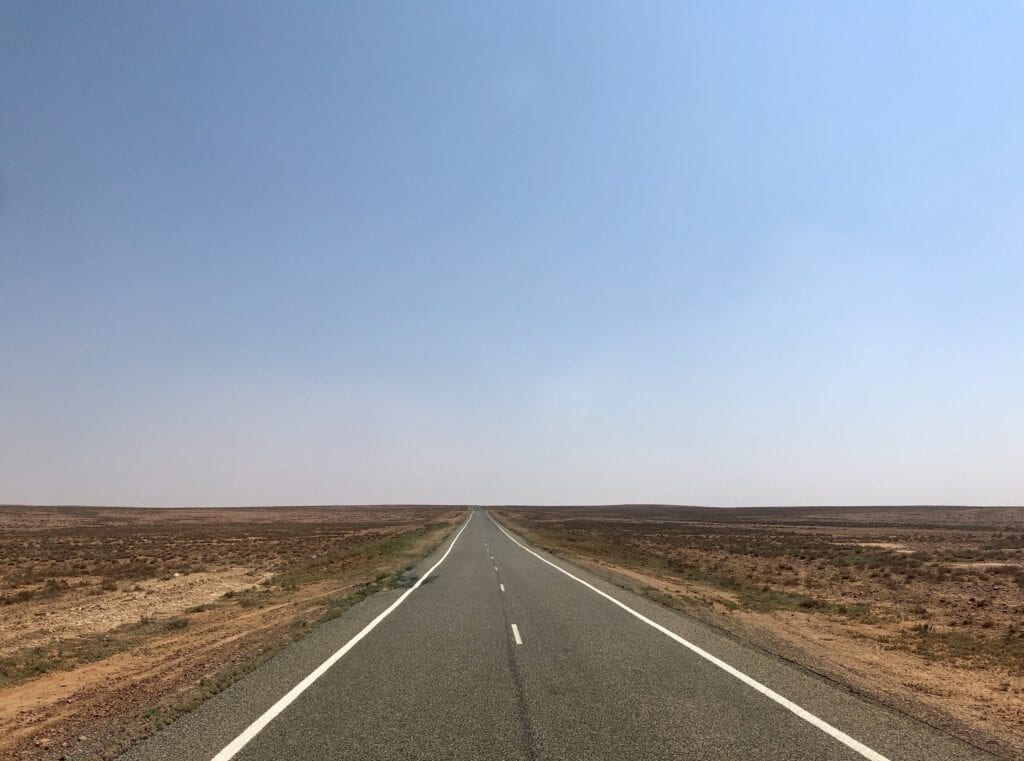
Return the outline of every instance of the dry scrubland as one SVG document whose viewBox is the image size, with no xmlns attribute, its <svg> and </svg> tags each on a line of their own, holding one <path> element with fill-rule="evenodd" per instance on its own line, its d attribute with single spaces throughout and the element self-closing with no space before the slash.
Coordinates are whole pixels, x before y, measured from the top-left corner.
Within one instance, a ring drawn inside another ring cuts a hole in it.
<svg viewBox="0 0 1024 761">
<path fill-rule="evenodd" d="M 0 507 L 0 759 L 109 759 L 134 738 L 152 731 L 226 686 L 318 622 L 334 616 L 372 592 L 406 583 L 401 574 L 440 542 L 465 513 L 461 508 L 433 507 L 193 509 L 44 508 Z"/>
<path fill-rule="evenodd" d="M 720 509 L 632 506 L 593 508 L 507 508 L 497 511 L 499 519 L 542 547 L 571 558 L 764 647 L 953 732 L 1007 758 L 1024 758 L 1024 508 L 804 508 Z"/>
</svg>

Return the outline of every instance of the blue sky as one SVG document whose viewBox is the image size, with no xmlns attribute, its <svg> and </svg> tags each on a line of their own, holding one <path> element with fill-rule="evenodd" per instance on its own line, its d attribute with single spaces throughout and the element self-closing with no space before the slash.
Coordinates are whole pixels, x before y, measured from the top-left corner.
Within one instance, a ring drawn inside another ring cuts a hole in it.
<svg viewBox="0 0 1024 761">
<path fill-rule="evenodd" d="M 0 501 L 169 505 L 370 502 L 670 502 L 708 504 L 1023 503 L 1024 458 L 1024 4 L 1008 3 L 42 3 L 14 1 L 0 13 Z"/>
</svg>

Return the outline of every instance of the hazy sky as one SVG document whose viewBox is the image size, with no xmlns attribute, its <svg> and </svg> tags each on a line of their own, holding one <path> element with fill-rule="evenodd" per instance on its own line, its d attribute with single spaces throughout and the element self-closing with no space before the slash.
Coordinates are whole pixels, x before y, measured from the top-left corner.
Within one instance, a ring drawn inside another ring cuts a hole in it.
<svg viewBox="0 0 1024 761">
<path fill-rule="evenodd" d="M 0 14 L 0 502 L 155 504 L 419 502 L 1022 503 L 1024 496 L 1024 14 L 1023 3 L 451 3 L 7 2 Z"/>
</svg>

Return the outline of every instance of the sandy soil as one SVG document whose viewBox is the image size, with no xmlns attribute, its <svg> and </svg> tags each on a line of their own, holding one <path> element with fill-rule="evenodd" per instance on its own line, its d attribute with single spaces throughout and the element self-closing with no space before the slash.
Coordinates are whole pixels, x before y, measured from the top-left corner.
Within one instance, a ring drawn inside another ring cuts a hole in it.
<svg viewBox="0 0 1024 761">
<path fill-rule="evenodd" d="M 36 748 L 58 747 L 75 749 L 82 758 L 95 753 L 103 758 L 113 753 L 109 727 L 96 734 L 94 723 L 97 718 L 108 719 L 125 713 L 126 706 L 136 704 L 159 710 L 160 704 L 247 655 L 248 645 L 270 644 L 293 625 L 298 610 L 309 616 L 316 601 L 326 594 L 342 594 L 353 586 L 352 579 L 348 585 L 316 585 L 290 597 L 288 601 L 263 608 L 247 610 L 225 607 L 196 614 L 186 631 L 147 642 L 143 646 L 65 671 L 50 673 L 0 692 L 0 725 L 10 734 L 0 748 L 28 737 Z M 151 726 L 129 726 L 120 739 L 126 740 L 144 734 Z M 24 748 L 18 758 L 38 758 L 38 754 Z"/>
<path fill-rule="evenodd" d="M 121 625 L 135 622 L 145 617 L 166 617 L 197 606 L 217 601 L 229 592 L 237 592 L 255 587 L 270 578 L 271 573 L 250 568 L 236 568 L 223 571 L 180 574 L 167 580 L 142 580 L 131 584 L 120 590 L 95 594 L 81 592 L 68 594 L 57 600 L 31 600 L 21 605 L 0 606 L 0 659 L 26 647 L 36 647 L 57 640 L 104 632 Z"/>
<path fill-rule="evenodd" d="M 843 621 L 795 611 L 755 612 L 736 609 L 737 596 L 698 584 L 677 582 L 604 562 L 598 563 L 576 556 L 575 560 L 636 590 L 657 590 L 658 599 L 726 630 L 762 648 L 785 657 L 930 722 L 935 723 L 994 752 L 1004 754 L 1024 745 L 1024 704 L 1019 689 L 1012 689 L 1012 678 L 1001 672 L 957 669 L 907 653 L 897 653 L 881 642 L 890 631 L 885 627 Z M 672 601 L 661 595 L 677 597 Z"/>
<path fill-rule="evenodd" d="M 955 734 L 1009 760 L 1024 756 L 1024 508 L 855 508 L 718 510 L 640 506 L 603 508 L 506 508 L 498 514 L 532 541 L 755 644 Z"/>
<path fill-rule="evenodd" d="M 132 740 L 149 733 L 226 686 L 280 648 L 359 597 L 397 582 L 399 572 L 433 549 L 463 516 L 462 510 L 450 508 L 301 508 L 221 510 L 145 510 L 94 508 L 0 508 L 0 570 L 4 605 L 0 603 L 0 759 L 112 759 Z"/>
</svg>

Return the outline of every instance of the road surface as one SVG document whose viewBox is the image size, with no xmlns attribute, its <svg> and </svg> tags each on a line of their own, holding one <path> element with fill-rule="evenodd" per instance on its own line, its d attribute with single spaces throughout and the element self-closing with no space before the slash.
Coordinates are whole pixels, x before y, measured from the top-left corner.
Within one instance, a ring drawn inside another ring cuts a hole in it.
<svg viewBox="0 0 1024 761">
<path fill-rule="evenodd" d="M 187 716 L 133 748 L 123 761 L 320 761 L 326 759 L 639 759 L 845 761 L 954 761 L 992 758 L 930 727 L 858 697 L 833 684 L 543 553 L 498 526 L 484 509 L 477 509 L 445 545 L 418 567 L 415 586 L 376 595 L 329 622 Z"/>
</svg>

